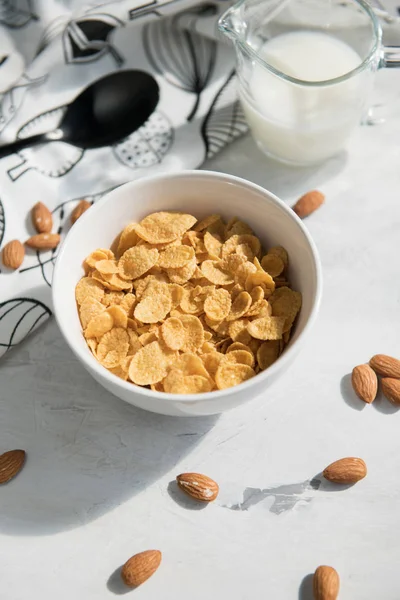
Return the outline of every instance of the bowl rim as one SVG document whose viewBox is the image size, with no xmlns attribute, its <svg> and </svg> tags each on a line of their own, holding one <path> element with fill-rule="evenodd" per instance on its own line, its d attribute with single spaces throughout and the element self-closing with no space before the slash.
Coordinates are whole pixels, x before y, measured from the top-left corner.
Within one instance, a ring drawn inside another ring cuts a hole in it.
<svg viewBox="0 0 400 600">
<path fill-rule="evenodd" d="M 266 380 L 290 363 L 293 355 L 297 353 L 297 348 L 315 322 L 320 307 L 322 292 L 322 267 L 316 246 L 310 234 L 297 215 L 280 199 L 276 195 L 259 185 L 240 177 L 225 173 L 207 170 L 186 170 L 181 172 L 164 173 L 143 177 L 124 183 L 107 193 L 91 207 L 91 211 L 86 211 L 74 225 L 75 232 L 83 228 L 93 215 L 93 210 L 101 211 L 111 197 L 130 187 L 149 184 L 159 180 L 200 178 L 209 179 L 217 179 L 228 184 L 233 183 L 257 192 L 262 196 L 267 196 L 280 207 L 287 217 L 294 221 L 300 229 L 309 245 L 313 259 L 316 284 L 311 311 L 309 317 L 297 339 L 272 365 L 252 378 L 235 386 L 224 389 L 194 394 L 175 394 L 164 392 L 154 391 L 123 380 L 110 372 L 98 362 L 94 356 L 88 354 L 75 343 L 69 329 L 62 321 L 62 297 L 58 295 L 58 281 L 62 278 L 60 265 L 68 251 L 68 234 L 58 254 L 52 280 L 52 293 L 54 312 L 58 326 L 65 340 L 78 359 L 80 359 L 89 371 L 95 371 L 100 379 L 106 379 L 109 383 L 129 392 L 162 401 L 169 402 L 193 403 L 220 399 L 231 394 L 250 390 L 255 383 L 262 384 L 262 380 Z"/>
</svg>

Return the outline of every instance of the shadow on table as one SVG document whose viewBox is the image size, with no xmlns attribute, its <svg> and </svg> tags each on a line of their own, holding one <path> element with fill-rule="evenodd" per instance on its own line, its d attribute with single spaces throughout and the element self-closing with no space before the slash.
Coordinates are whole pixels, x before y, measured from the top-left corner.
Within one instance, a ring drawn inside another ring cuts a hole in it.
<svg viewBox="0 0 400 600">
<path fill-rule="evenodd" d="M 373 408 L 379 412 L 383 414 L 392 415 L 390 414 L 396 413 L 400 409 L 400 405 L 395 405 L 386 398 L 382 392 L 381 388 L 379 388 L 377 397 L 372 404 Z"/>
<path fill-rule="evenodd" d="M 359 398 L 354 391 L 351 381 L 351 373 L 350 373 L 342 377 L 340 384 L 340 388 L 341 394 L 346 404 L 355 410 L 360 411 L 364 409 L 367 404 Z"/>
<path fill-rule="evenodd" d="M 313 574 L 307 574 L 303 579 L 300 586 L 299 591 L 298 600 L 313 600 L 314 597 L 313 592 Z"/>
<path fill-rule="evenodd" d="M 172 418 L 146 412 L 135 408 L 112 396 L 95 382 L 77 361 L 61 338 L 55 323 L 51 321 L 40 332 L 3 358 L 0 365 L 0 453 L 17 447 L 27 451 L 27 463 L 17 478 L 1 488 L 2 516 L 0 523 L 0 532 L 12 535 L 48 535 L 83 525 L 97 518 L 146 488 L 170 470 L 201 441 L 214 425 L 218 417 L 188 418 Z"/>
<path fill-rule="evenodd" d="M 234 142 L 234 155 L 229 145 L 217 156 L 204 164 L 202 168 L 223 171 L 245 178 L 266 188 L 285 200 L 289 196 L 297 197 L 303 194 L 308 190 L 322 186 L 335 177 L 343 170 L 347 162 L 347 153 L 343 152 L 336 156 L 320 164 L 307 167 L 290 166 L 272 159 L 263 154 L 249 134 Z"/>
</svg>

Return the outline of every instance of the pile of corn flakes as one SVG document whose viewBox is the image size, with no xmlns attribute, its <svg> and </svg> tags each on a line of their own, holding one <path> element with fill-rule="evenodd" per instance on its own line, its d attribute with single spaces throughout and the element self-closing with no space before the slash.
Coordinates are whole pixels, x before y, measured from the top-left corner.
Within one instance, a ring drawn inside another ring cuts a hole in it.
<svg viewBox="0 0 400 600">
<path fill-rule="evenodd" d="M 84 261 L 85 275 L 76 285 L 76 299 L 84 335 L 90 350 L 99 362 L 112 373 L 139 386 L 148 386 L 155 391 L 182 394 L 206 392 L 223 389 L 242 383 L 268 367 L 278 358 L 289 339 L 294 321 L 301 307 L 301 293 L 292 290 L 287 279 L 288 255 L 283 246 L 272 247 L 264 255 L 260 241 L 248 225 L 235 217 L 226 224 L 219 214 L 211 215 L 199 222 L 192 215 L 173 212 L 157 212 L 147 216 L 139 224 L 131 223 L 122 232 L 114 250 L 96 249 Z"/>
</svg>

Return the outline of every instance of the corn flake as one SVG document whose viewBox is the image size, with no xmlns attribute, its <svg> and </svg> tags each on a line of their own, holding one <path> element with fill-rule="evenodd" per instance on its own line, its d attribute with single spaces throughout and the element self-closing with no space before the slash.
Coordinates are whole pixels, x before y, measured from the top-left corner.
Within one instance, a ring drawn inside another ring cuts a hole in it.
<svg viewBox="0 0 400 600">
<path fill-rule="evenodd" d="M 217 214 L 213 214 L 208 216 L 196 224 L 194 228 L 194 231 L 199 232 L 204 231 L 202 230 L 206 229 L 215 223 L 219 221 L 221 221 L 221 216 Z"/>
<path fill-rule="evenodd" d="M 237 363 L 232 363 L 228 361 L 222 361 L 215 374 L 215 379 L 218 389 L 222 390 L 239 384 L 255 376 L 254 370 L 249 365 Z"/>
<path fill-rule="evenodd" d="M 175 269 L 184 267 L 190 261 L 192 261 L 195 256 L 194 250 L 189 246 L 181 245 L 176 247 L 174 246 L 168 248 L 160 253 L 158 260 L 158 266 L 166 269 L 170 268 Z"/>
<path fill-rule="evenodd" d="M 208 378 L 208 373 L 200 357 L 195 354 L 191 353 L 184 353 L 179 356 L 175 358 L 172 364 L 172 367 L 181 371 L 185 375 L 201 375 Z"/>
<path fill-rule="evenodd" d="M 267 254 L 262 258 L 261 265 L 262 267 L 270 276 L 274 278 L 280 275 L 284 271 L 285 265 L 282 259 L 276 254 Z"/>
<path fill-rule="evenodd" d="M 142 346 L 141 342 L 140 342 L 138 334 L 132 328 L 128 327 L 127 331 L 129 342 L 128 353 L 127 351 L 128 356 L 133 356 Z"/>
<path fill-rule="evenodd" d="M 123 298 L 119 304 L 120 308 L 125 311 L 128 317 L 132 317 L 133 315 L 133 310 L 136 303 L 136 299 L 135 295 L 131 293 L 128 293 L 123 296 Z"/>
<path fill-rule="evenodd" d="M 239 342 L 247 345 L 251 338 L 251 337 L 247 329 L 249 322 L 247 319 L 239 319 L 234 321 L 229 324 L 229 334 L 231 338 L 234 342 Z"/>
<path fill-rule="evenodd" d="M 276 290 L 269 300 L 272 307 L 272 315 L 278 317 L 285 317 L 285 323 L 283 328 L 283 332 L 289 331 L 301 307 L 302 299 L 301 294 L 292 290 L 287 287 L 281 287 Z"/>
<path fill-rule="evenodd" d="M 128 318 L 127 313 L 123 310 L 121 306 L 117 305 L 107 307 L 106 311 L 112 316 L 114 326 L 117 327 L 127 328 L 128 324 Z"/>
<path fill-rule="evenodd" d="M 221 285 L 225 285 L 229 284 L 234 283 L 234 278 L 231 273 L 223 269 L 223 265 L 222 261 L 217 261 L 207 260 L 202 263 L 201 268 L 204 277 L 205 277 L 212 283 Z"/>
<path fill-rule="evenodd" d="M 285 325 L 285 317 L 279 317 L 273 316 L 271 317 L 264 317 L 256 319 L 252 321 L 247 325 L 247 329 L 251 336 L 257 339 L 262 340 L 278 340 L 282 338 L 284 323 Z"/>
<path fill-rule="evenodd" d="M 254 357 L 252 353 L 246 350 L 240 349 L 236 349 L 226 353 L 226 359 L 227 361 L 241 364 L 245 364 L 253 368 L 255 363 Z"/>
<path fill-rule="evenodd" d="M 203 363 L 205 368 L 210 376 L 215 379 L 215 374 L 220 364 L 224 359 L 224 355 L 216 351 L 207 353 L 201 355 L 201 359 Z"/>
<path fill-rule="evenodd" d="M 166 378 L 163 383 L 165 391 L 169 393 L 182 394 L 191 394 L 208 392 L 212 390 L 212 385 L 209 379 L 199 375 L 191 375 L 185 376 L 180 372 L 176 370 L 172 370 Z"/>
<path fill-rule="evenodd" d="M 140 239 L 136 232 L 136 228 L 137 224 L 135 223 L 129 223 L 124 229 L 121 233 L 118 243 L 118 247 L 117 252 L 118 256 L 122 256 L 126 251 L 137 244 Z"/>
<path fill-rule="evenodd" d="M 217 234 L 213 234 L 207 231 L 204 235 L 204 244 L 205 248 L 209 255 L 215 259 L 219 259 L 221 252 L 222 246 L 222 242 L 221 237 Z"/>
<path fill-rule="evenodd" d="M 100 273 L 106 275 L 111 275 L 117 273 L 118 273 L 118 265 L 116 260 L 104 259 L 101 260 L 96 262 L 95 265 L 95 269 Z"/>
<path fill-rule="evenodd" d="M 83 277 L 76 286 L 75 290 L 75 294 L 76 300 L 78 304 L 82 304 L 85 299 L 90 297 L 100 301 L 104 295 L 104 288 L 101 283 L 97 281 L 92 278 L 87 277 Z"/>
<path fill-rule="evenodd" d="M 159 254 L 157 249 L 149 249 L 145 246 L 134 246 L 126 251 L 121 257 L 118 264 L 119 266 L 119 273 L 122 277 L 130 280 L 139 278 L 153 267 L 157 262 Z"/>
<path fill-rule="evenodd" d="M 188 315 L 182 315 L 180 318 L 181 321 L 185 330 L 185 339 L 183 344 L 181 350 L 185 352 L 194 352 L 201 347 L 204 342 L 204 330 L 201 322 L 196 316 Z"/>
<path fill-rule="evenodd" d="M 265 370 L 267 368 L 276 361 L 279 356 L 280 352 L 280 343 L 279 339 L 274 341 L 267 341 L 261 344 L 257 352 L 257 358 L 258 364 L 261 370 Z"/>
<path fill-rule="evenodd" d="M 231 297 L 228 291 L 220 288 L 214 291 L 211 295 L 207 297 L 204 303 L 204 310 L 208 318 L 217 321 L 222 321 L 229 315 L 231 307 Z"/>
<path fill-rule="evenodd" d="M 233 236 L 234 235 L 243 235 L 247 234 L 254 235 L 254 233 L 250 227 L 245 223 L 242 221 L 238 220 L 231 224 L 230 228 L 228 222 L 227 229 L 227 236 L 226 234 L 227 239 Z"/>
<path fill-rule="evenodd" d="M 236 284 L 241 286 L 244 290 L 246 282 L 249 275 L 253 273 L 256 273 L 257 269 L 253 263 L 246 261 L 238 267 L 235 271 L 234 275 Z M 239 254 L 235 256 L 240 256 Z"/>
<path fill-rule="evenodd" d="M 117 366 L 113 368 L 109 368 L 109 371 L 114 374 L 118 377 L 126 381 L 128 379 L 130 363 L 132 359 L 132 356 L 128 356 L 124 358 L 123 358 Z"/>
<path fill-rule="evenodd" d="M 225 320 L 220 321 L 211 319 L 206 315 L 205 316 L 205 322 L 207 326 L 211 328 L 214 332 L 223 337 L 226 338 L 227 335 L 229 335 L 229 323 Z"/>
<path fill-rule="evenodd" d="M 276 255 L 283 261 L 285 268 L 287 268 L 289 260 L 288 254 L 286 250 L 281 246 L 274 246 L 276 247 L 272 247 L 268 250 L 268 254 L 272 254 Z"/>
<path fill-rule="evenodd" d="M 136 229 L 137 234 L 146 241 L 152 243 L 163 243 L 170 242 L 180 237 L 196 223 L 196 218 L 191 215 L 177 212 L 158 212 L 147 216 L 140 222 Z"/>
<path fill-rule="evenodd" d="M 125 329 L 121 328 L 113 328 L 102 336 L 98 344 L 96 356 L 101 364 L 107 368 L 114 368 L 118 366 L 123 358 L 127 356 L 129 345 L 129 338 Z"/>
<path fill-rule="evenodd" d="M 79 314 L 81 322 L 83 329 L 85 329 L 92 318 L 102 313 L 105 309 L 104 305 L 93 297 L 87 297 L 80 306 L 79 310 Z"/>
<path fill-rule="evenodd" d="M 105 311 L 93 317 L 89 322 L 85 330 L 85 337 L 88 338 L 96 337 L 100 337 L 107 332 L 112 329 L 114 325 L 114 321 L 112 317 L 109 313 Z"/>
<path fill-rule="evenodd" d="M 148 385 L 157 383 L 163 380 L 167 373 L 167 363 L 158 341 L 154 341 L 144 346 L 133 356 L 129 369 L 129 377 L 136 385 Z"/>
<path fill-rule="evenodd" d="M 196 269 L 197 265 L 195 256 L 184 266 L 179 268 L 173 269 L 166 269 L 167 274 L 171 282 L 177 284 L 185 284 L 193 275 Z"/>
<path fill-rule="evenodd" d="M 122 302 L 125 297 L 125 295 L 123 291 L 106 291 L 101 301 L 103 305 L 107 307 L 113 305 L 118 304 L 118 305 L 122 303 Z"/>
<path fill-rule="evenodd" d="M 97 281 L 101 283 L 101 285 L 108 289 L 112 291 L 132 291 L 132 283 L 123 279 L 117 274 L 108 275 L 102 274 L 95 270 L 92 274 L 92 278 Z"/>
<path fill-rule="evenodd" d="M 134 310 L 134 317 L 144 323 L 157 323 L 165 318 L 172 308 L 171 296 L 168 293 L 166 294 L 149 295 L 142 299 L 136 306 Z"/>
<path fill-rule="evenodd" d="M 162 324 L 161 329 L 161 334 L 164 341 L 167 346 L 173 350 L 177 350 L 181 349 L 185 342 L 186 332 L 182 322 L 179 318 L 170 317 Z"/>
<path fill-rule="evenodd" d="M 261 246 L 260 242 L 256 236 L 249 234 L 244 234 L 242 235 L 232 235 L 224 244 L 222 248 L 221 254 L 223 258 L 224 258 L 231 254 L 236 252 L 238 246 L 245 244 L 249 247 L 252 255 L 252 259 L 256 256 L 258 256 L 261 250 Z"/>
<path fill-rule="evenodd" d="M 256 270 L 256 272 L 251 273 L 246 277 L 245 287 L 246 291 L 251 292 L 254 287 L 261 286 L 265 286 L 266 289 L 275 290 L 275 284 L 273 279 L 267 272 L 263 271 Z"/>
</svg>

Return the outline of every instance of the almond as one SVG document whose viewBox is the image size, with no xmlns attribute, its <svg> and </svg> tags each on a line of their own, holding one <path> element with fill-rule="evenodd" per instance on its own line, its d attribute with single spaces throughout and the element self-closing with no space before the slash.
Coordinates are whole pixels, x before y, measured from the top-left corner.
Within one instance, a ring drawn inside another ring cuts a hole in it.
<svg viewBox="0 0 400 600">
<path fill-rule="evenodd" d="M 339 576 L 336 570 L 329 566 L 322 565 L 317 568 L 314 574 L 313 581 L 313 594 L 315 600 L 336 600 L 338 596 L 340 584 Z"/>
<path fill-rule="evenodd" d="M 4 484 L 8 482 L 12 479 L 19 473 L 23 466 L 25 461 L 26 455 L 25 451 L 18 449 L 3 453 L 0 457 L 0 484 Z"/>
<path fill-rule="evenodd" d="M 74 224 L 78 219 L 85 211 L 91 207 L 91 203 L 86 200 L 82 199 L 72 212 L 71 215 L 71 223 Z"/>
<path fill-rule="evenodd" d="M 393 378 L 400 379 L 400 360 L 389 356 L 381 354 L 377 354 L 370 359 L 369 363 L 373 370 L 378 374 L 384 377 L 389 377 Z"/>
<path fill-rule="evenodd" d="M 39 202 L 35 204 L 31 211 L 32 224 L 38 233 L 47 233 L 51 232 L 53 225 L 53 221 L 51 212 L 43 203 Z"/>
<path fill-rule="evenodd" d="M 23 244 L 18 240 L 12 240 L 3 247 L 2 254 L 2 259 L 4 266 L 14 270 L 18 269 L 21 265 L 24 259 L 25 254 L 25 250 Z"/>
<path fill-rule="evenodd" d="M 382 388 L 383 393 L 387 399 L 391 402 L 396 405 L 400 405 L 400 380 L 392 378 L 382 378 L 381 382 Z"/>
<path fill-rule="evenodd" d="M 196 473 L 184 473 L 177 476 L 176 480 L 179 488 L 187 494 L 198 501 L 209 502 L 213 501 L 217 498 L 219 491 L 219 486 L 214 480 L 204 475 Z"/>
<path fill-rule="evenodd" d="M 60 242 L 60 238 L 59 234 L 51 233 L 43 233 L 32 236 L 24 243 L 29 247 L 38 250 L 47 250 L 56 248 Z"/>
<path fill-rule="evenodd" d="M 367 474 L 367 468 L 365 463 L 361 458 L 348 457 L 335 461 L 323 470 L 323 476 L 329 481 L 340 484 L 353 484 L 364 478 Z"/>
<path fill-rule="evenodd" d="M 304 218 L 308 216 L 321 206 L 325 200 L 325 196 L 320 192 L 316 190 L 308 192 L 298 199 L 294 206 L 292 207 L 294 211 L 300 218 Z"/>
<path fill-rule="evenodd" d="M 161 552 L 157 550 L 147 550 L 131 557 L 122 567 L 121 574 L 122 579 L 125 584 L 130 587 L 136 587 L 142 584 L 154 574 L 160 565 L 162 556 Z"/>
<path fill-rule="evenodd" d="M 372 403 L 376 398 L 378 387 L 378 380 L 376 374 L 368 364 L 362 364 L 354 368 L 352 372 L 352 385 L 355 392 L 360 399 L 367 403 Z"/>
</svg>

